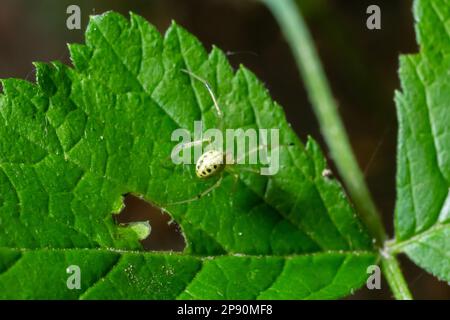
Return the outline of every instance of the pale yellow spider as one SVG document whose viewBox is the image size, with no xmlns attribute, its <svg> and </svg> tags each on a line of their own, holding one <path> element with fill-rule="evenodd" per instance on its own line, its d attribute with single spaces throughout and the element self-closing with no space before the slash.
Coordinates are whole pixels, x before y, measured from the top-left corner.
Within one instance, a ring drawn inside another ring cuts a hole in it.
<svg viewBox="0 0 450 320">
<path fill-rule="evenodd" d="M 191 199 L 184 200 L 171 203 L 167 205 L 176 205 L 191 202 L 201 198 L 220 186 L 223 178 L 223 172 L 227 171 L 235 177 L 235 182 L 239 177 L 239 173 L 233 170 L 234 165 L 240 163 L 242 159 L 243 159 L 250 154 L 258 151 L 267 146 L 263 144 L 250 150 L 241 157 L 234 160 L 229 153 L 213 149 L 204 152 L 197 160 L 195 168 L 196 176 L 201 179 L 207 179 L 220 174 L 220 176 L 216 183 Z M 222 131 L 223 128 L 223 115 L 213 91 L 210 85 L 206 80 L 191 72 L 185 69 L 180 70 L 185 73 L 204 84 L 213 102 L 219 122 L 219 126 Z M 195 141 L 183 144 L 178 151 L 191 147 L 205 143 L 211 143 L 211 140 L 205 139 Z M 246 167 L 241 167 L 240 170 L 256 173 L 260 175 L 260 171 Z M 293 144 L 289 144 L 291 147 Z"/>
</svg>

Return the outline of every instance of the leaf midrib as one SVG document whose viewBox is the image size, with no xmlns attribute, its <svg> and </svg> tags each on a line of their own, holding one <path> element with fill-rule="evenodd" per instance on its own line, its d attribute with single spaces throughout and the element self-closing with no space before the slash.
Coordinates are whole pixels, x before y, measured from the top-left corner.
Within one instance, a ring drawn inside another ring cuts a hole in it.
<svg viewBox="0 0 450 320">
<path fill-rule="evenodd" d="M 420 241 L 424 239 L 433 234 L 434 232 L 438 232 L 445 228 L 450 227 L 450 220 L 442 222 L 440 220 L 442 215 L 449 215 L 449 212 L 446 212 L 448 204 L 450 201 L 450 188 L 447 196 L 444 200 L 441 208 L 437 216 L 436 221 L 432 226 L 406 239 L 399 241 L 395 240 L 386 243 L 387 249 L 393 253 L 404 252 L 410 244 L 411 245 L 423 243 Z"/>
<path fill-rule="evenodd" d="M 386 245 L 390 252 L 394 253 L 404 252 L 408 247 L 408 246 L 422 243 L 421 240 L 425 239 L 429 236 L 431 236 L 434 232 L 438 232 L 446 228 L 450 228 L 450 223 L 437 223 L 425 231 L 424 231 L 413 236 L 406 240 L 398 241 L 387 242 Z"/>
<path fill-rule="evenodd" d="M 168 255 L 173 256 L 190 257 L 197 258 L 201 260 L 209 260 L 213 258 L 225 257 L 248 258 L 265 258 L 269 257 L 286 259 L 298 257 L 302 257 L 315 256 L 327 254 L 352 255 L 358 255 L 375 254 L 375 251 L 363 250 L 331 250 L 309 253 L 280 255 L 250 254 L 231 253 L 215 255 L 195 255 L 172 251 L 147 251 L 131 250 L 111 248 L 52 248 L 48 247 L 42 248 L 7 247 L 0 247 L 0 249 L 4 249 L 22 252 L 21 253 L 42 251 L 43 252 L 68 252 L 72 251 L 95 252 L 107 253 L 109 252 L 119 254 L 138 254 L 147 255 L 166 256 Z"/>
</svg>

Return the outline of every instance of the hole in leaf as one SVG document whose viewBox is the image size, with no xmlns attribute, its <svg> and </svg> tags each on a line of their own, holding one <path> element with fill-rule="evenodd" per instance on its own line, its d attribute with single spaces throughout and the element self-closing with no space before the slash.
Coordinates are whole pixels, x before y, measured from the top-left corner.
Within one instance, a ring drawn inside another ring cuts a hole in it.
<svg viewBox="0 0 450 320">
<path fill-rule="evenodd" d="M 140 198 L 130 194 L 127 194 L 124 199 L 124 207 L 119 215 L 115 216 L 117 223 L 127 223 L 139 221 L 149 221 L 151 227 L 151 231 L 149 236 L 141 242 L 145 250 L 152 251 L 182 251 L 185 247 L 185 241 L 181 229 L 177 223 L 171 220 L 170 216 L 151 204 Z"/>
</svg>

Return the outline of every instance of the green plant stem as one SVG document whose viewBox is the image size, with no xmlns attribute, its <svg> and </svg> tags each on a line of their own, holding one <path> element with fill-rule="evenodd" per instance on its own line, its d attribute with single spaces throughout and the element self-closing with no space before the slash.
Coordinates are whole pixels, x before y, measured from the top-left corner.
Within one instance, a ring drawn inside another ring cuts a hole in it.
<svg viewBox="0 0 450 320">
<path fill-rule="evenodd" d="M 291 0 L 262 0 L 272 12 L 281 27 L 294 55 L 315 113 L 320 124 L 321 130 L 338 170 L 362 220 L 375 240 L 377 248 L 381 248 L 387 236 L 380 217 L 353 152 L 343 124 L 338 112 L 338 108 L 333 96 L 307 27 L 295 3 Z M 393 255 L 386 263 L 387 267 L 383 269 L 393 273 L 385 277 L 394 283 L 389 282 L 394 294 L 401 283 L 406 283 Z M 411 297 L 406 286 L 401 286 L 404 296 L 395 294 L 397 298 L 406 298 Z"/>
<path fill-rule="evenodd" d="M 382 266 L 383 272 L 396 299 L 401 300 L 412 300 L 412 296 L 410 292 L 403 276 L 398 262 L 394 255 L 389 255 L 391 254 L 386 255 L 382 254 Z"/>
</svg>

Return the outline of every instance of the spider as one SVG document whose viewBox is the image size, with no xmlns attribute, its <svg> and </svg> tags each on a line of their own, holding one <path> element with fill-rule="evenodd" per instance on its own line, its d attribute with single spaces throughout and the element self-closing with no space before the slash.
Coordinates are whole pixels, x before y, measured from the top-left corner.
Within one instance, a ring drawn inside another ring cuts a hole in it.
<svg viewBox="0 0 450 320">
<path fill-rule="evenodd" d="M 236 159 L 228 152 L 220 150 L 212 149 L 203 152 L 196 162 L 195 169 L 196 176 L 200 179 L 205 180 L 218 176 L 218 180 L 211 186 L 194 197 L 184 200 L 169 203 L 168 205 L 177 205 L 187 203 L 198 200 L 205 196 L 221 185 L 223 178 L 223 173 L 226 172 L 230 173 L 234 178 L 236 183 L 239 178 L 239 174 L 234 167 L 251 154 L 259 151 L 268 146 L 265 144 L 259 144 L 258 146 L 250 150 Z M 223 131 L 223 113 L 220 107 L 213 91 L 209 83 L 204 79 L 190 71 L 182 68 L 181 71 L 203 84 L 207 90 L 212 100 L 217 118 L 220 130 Z M 184 143 L 174 150 L 175 153 L 185 149 L 207 143 L 211 144 L 212 142 L 210 138 L 208 139 L 200 139 L 192 142 Z M 246 167 L 240 167 L 239 171 L 244 171 L 261 174 L 260 170 Z M 263 157 L 267 155 L 264 153 L 259 155 Z M 289 144 L 291 147 L 293 144 Z"/>
</svg>

